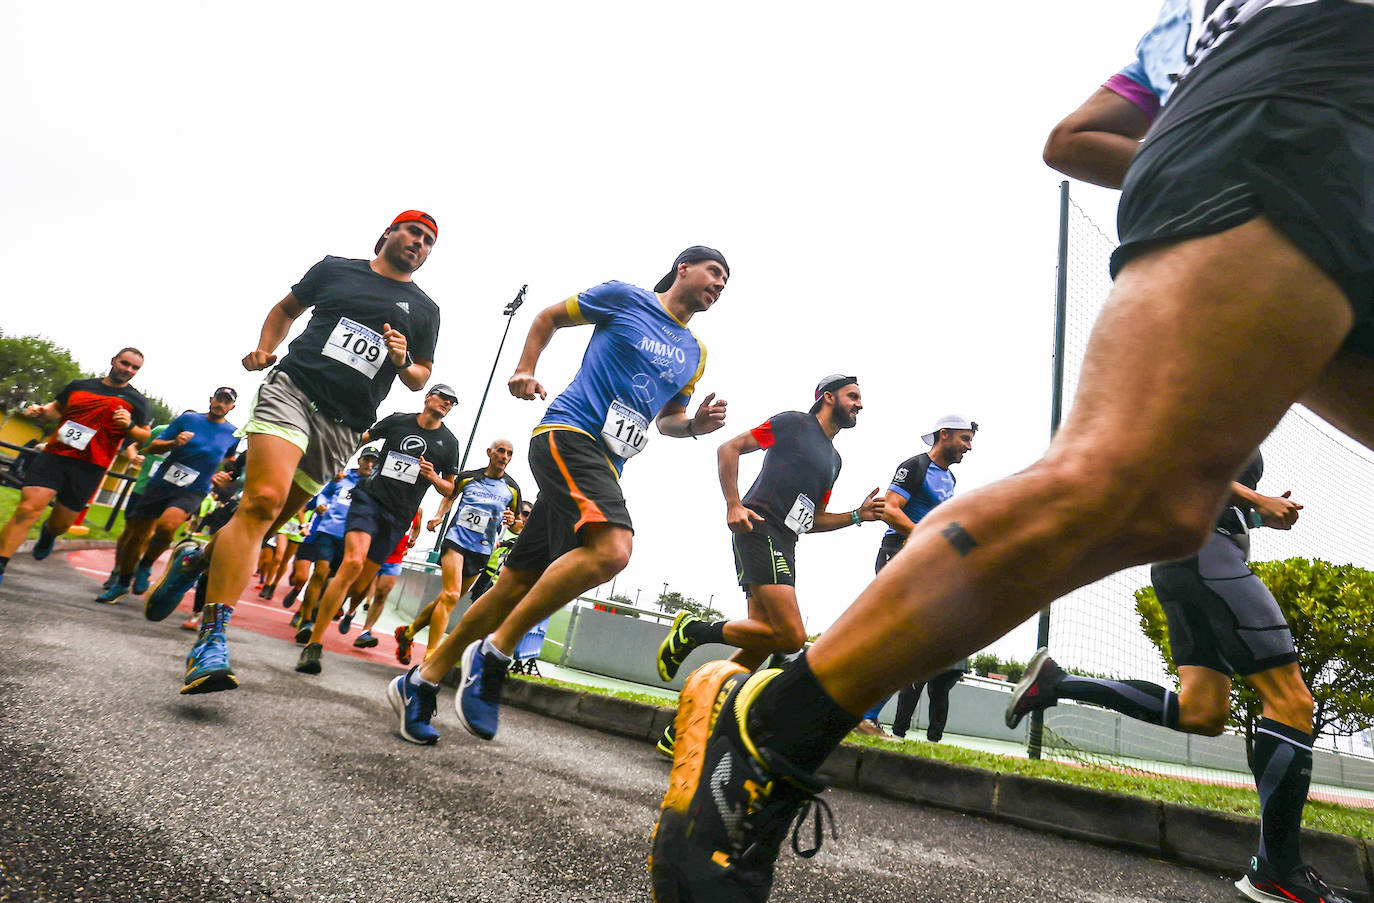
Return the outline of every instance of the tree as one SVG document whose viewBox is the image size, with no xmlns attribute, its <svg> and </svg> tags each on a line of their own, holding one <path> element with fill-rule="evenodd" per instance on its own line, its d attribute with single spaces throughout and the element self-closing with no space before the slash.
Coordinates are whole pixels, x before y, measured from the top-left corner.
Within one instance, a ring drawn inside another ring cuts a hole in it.
<svg viewBox="0 0 1374 903">
<path fill-rule="evenodd" d="M 0 329 L 0 410 L 8 412 L 20 410 L 27 404 L 44 404 L 52 400 L 66 383 L 83 376 L 82 369 L 67 350 L 40 336 L 8 336 Z"/>
<path fill-rule="evenodd" d="M 679 591 L 661 592 L 657 600 L 658 606 L 666 612 L 675 612 L 679 610 L 686 610 L 697 617 L 707 621 L 714 621 L 723 620 L 725 616 L 722 612 L 704 603 L 699 602 L 693 598 L 683 596 Z"/>
<path fill-rule="evenodd" d="M 1300 670 L 1314 698 L 1314 734 L 1344 737 L 1367 728 L 1374 723 L 1374 634 L 1374 573 L 1350 564 L 1336 565 L 1320 560 L 1292 558 L 1280 561 L 1256 562 L 1249 566 L 1272 591 L 1292 631 Z M 1176 676 L 1162 610 L 1152 586 L 1135 591 L 1136 606 L 1142 628 L 1160 652 L 1169 673 Z M 1249 754 L 1260 713 L 1259 698 L 1240 680 L 1233 683 L 1231 724 L 1244 733 Z"/>
</svg>

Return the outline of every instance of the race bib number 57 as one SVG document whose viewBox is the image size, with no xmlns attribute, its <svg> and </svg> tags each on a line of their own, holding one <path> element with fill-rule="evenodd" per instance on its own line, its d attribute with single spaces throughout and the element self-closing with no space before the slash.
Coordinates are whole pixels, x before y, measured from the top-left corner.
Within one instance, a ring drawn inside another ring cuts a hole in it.
<svg viewBox="0 0 1374 903">
<path fill-rule="evenodd" d="M 410 484 L 416 484 L 420 469 L 420 458 L 389 451 L 383 466 L 382 474 L 386 477 Z"/>
<path fill-rule="evenodd" d="M 381 335 L 372 329 L 346 317 L 342 317 L 331 333 L 322 351 L 323 356 L 342 362 L 370 379 L 377 374 L 386 353 L 386 348 Z"/>
</svg>

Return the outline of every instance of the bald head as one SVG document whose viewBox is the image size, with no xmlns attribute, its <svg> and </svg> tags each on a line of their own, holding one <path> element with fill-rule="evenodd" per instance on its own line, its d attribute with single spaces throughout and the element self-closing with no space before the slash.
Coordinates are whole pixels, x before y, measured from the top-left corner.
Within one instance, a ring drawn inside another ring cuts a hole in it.
<svg viewBox="0 0 1374 903">
<path fill-rule="evenodd" d="M 512 459 L 514 452 L 513 443 L 508 439 L 501 438 L 493 441 L 486 450 L 489 460 L 489 464 L 486 470 L 487 476 L 494 478 L 502 476 Z"/>
</svg>

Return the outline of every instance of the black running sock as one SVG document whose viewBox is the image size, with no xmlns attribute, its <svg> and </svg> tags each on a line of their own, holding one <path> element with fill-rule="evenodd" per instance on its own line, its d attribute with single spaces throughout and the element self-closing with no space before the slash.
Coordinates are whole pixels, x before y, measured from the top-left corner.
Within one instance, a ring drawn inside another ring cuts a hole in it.
<svg viewBox="0 0 1374 903">
<path fill-rule="evenodd" d="M 689 640 L 698 645 L 710 643 L 723 644 L 723 631 L 726 621 L 713 622 L 709 623 L 699 621 L 688 624 L 683 628 L 683 632 Z"/>
<path fill-rule="evenodd" d="M 45 520 L 40 529 L 40 539 L 46 537 L 54 541 L 60 534 L 56 534 L 49 531 L 48 526 L 48 522 Z"/>
<path fill-rule="evenodd" d="M 1132 718 L 1174 729 L 1178 728 L 1179 715 L 1177 694 L 1158 685 L 1146 681 L 1132 680 L 1122 681 L 1066 675 L 1054 686 L 1053 693 L 1057 699 L 1070 699 L 1093 703 L 1119 712 Z"/>
<path fill-rule="evenodd" d="M 140 567 L 151 569 L 160 554 L 152 554 L 150 553 L 143 556 L 138 563 Z"/>
<path fill-rule="evenodd" d="M 10 559 L 10 556 L 0 556 L 0 574 L 4 574 L 7 563 Z"/>
<path fill-rule="evenodd" d="M 1300 849 L 1301 820 L 1311 779 L 1313 735 L 1263 717 L 1257 724 L 1251 762 L 1261 805 L 1261 834 L 1259 852 L 1280 874 L 1288 874 L 1302 864 Z"/>
<path fill-rule="evenodd" d="M 806 771 L 814 772 L 844 738 L 862 719 L 862 714 L 854 715 L 842 709 L 821 687 L 803 654 L 764 687 L 749 708 L 748 730 L 756 746 L 776 751 Z"/>
</svg>

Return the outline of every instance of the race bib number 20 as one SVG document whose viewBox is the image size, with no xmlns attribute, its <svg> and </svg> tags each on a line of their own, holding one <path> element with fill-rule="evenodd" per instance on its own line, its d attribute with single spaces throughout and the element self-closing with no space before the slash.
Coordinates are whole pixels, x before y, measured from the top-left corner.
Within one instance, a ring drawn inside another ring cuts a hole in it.
<svg viewBox="0 0 1374 903">
<path fill-rule="evenodd" d="M 322 355 L 343 363 L 370 379 L 376 376 L 386 353 L 386 347 L 380 334 L 368 327 L 346 317 L 341 317 L 322 349 Z"/>
<path fill-rule="evenodd" d="M 468 506 L 460 509 L 457 521 L 462 527 L 477 533 L 485 533 L 492 518 L 490 513 L 477 508 Z"/>
</svg>

